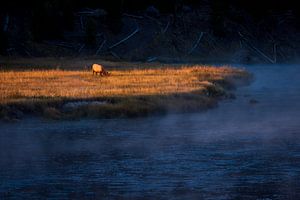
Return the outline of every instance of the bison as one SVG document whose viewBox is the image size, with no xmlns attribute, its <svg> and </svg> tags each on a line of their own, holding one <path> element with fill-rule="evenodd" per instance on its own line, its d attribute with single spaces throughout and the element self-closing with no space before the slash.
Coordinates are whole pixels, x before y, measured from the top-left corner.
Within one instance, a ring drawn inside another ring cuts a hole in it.
<svg viewBox="0 0 300 200">
<path fill-rule="evenodd" d="M 106 71 L 102 65 L 97 64 L 93 64 L 92 67 L 93 75 L 96 74 L 96 76 L 99 72 L 100 76 L 108 76 L 109 74 L 110 73 Z"/>
</svg>

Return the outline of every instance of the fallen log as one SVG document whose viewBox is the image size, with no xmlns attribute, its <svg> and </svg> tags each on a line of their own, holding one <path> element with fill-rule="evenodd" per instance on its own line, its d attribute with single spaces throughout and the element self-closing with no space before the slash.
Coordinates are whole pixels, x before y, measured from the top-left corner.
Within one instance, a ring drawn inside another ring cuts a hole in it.
<svg viewBox="0 0 300 200">
<path fill-rule="evenodd" d="M 207 37 L 205 37 L 205 39 L 210 46 L 215 50 L 213 51 L 217 51 L 217 45 L 218 45 L 214 38 L 213 38 L 208 32 Z"/>
<path fill-rule="evenodd" d="M 136 29 L 136 30 L 131 33 L 131 34 L 127 36 L 123 39 L 116 43 L 110 46 L 109 49 L 111 49 L 123 43 L 129 39 L 133 36 L 138 32 L 139 32 L 139 28 Z"/>
<path fill-rule="evenodd" d="M 81 53 L 82 50 L 85 46 L 85 44 L 82 44 L 79 49 L 78 52 L 79 53 Z"/>
<path fill-rule="evenodd" d="M 8 56 L 12 56 L 14 54 L 11 52 L 15 52 L 17 50 L 14 48 L 9 48 L 7 49 L 6 50 L 6 51 L 8 55 Z"/>
<path fill-rule="evenodd" d="M 254 52 L 262 57 L 266 60 L 273 64 L 275 64 L 277 61 L 277 56 L 274 56 L 274 58 L 273 59 L 268 56 L 263 52 L 250 43 L 243 35 L 242 33 L 238 32 L 238 33 L 244 41 L 244 43 L 250 47 L 250 49 L 254 50 Z M 276 46 L 273 46 L 274 55 L 277 54 L 276 50 Z"/>
<path fill-rule="evenodd" d="M 158 20 L 148 15 L 145 15 L 145 17 L 155 22 L 160 26 L 163 24 Z"/>
<path fill-rule="evenodd" d="M 189 54 L 191 54 L 198 46 L 204 34 L 204 32 L 201 32 L 197 40 L 193 46 L 188 53 Z"/>
<path fill-rule="evenodd" d="M 104 40 L 100 45 L 95 54 L 96 55 L 98 55 L 106 42 L 106 40 Z"/>
<path fill-rule="evenodd" d="M 171 22 L 171 19 L 169 19 L 167 24 L 163 30 L 162 33 L 166 33 L 168 29 Z"/>
<path fill-rule="evenodd" d="M 274 43 L 273 48 L 273 52 L 274 56 L 273 54 L 274 59 L 274 62 L 277 63 L 277 45 L 278 44 Z"/>
<path fill-rule="evenodd" d="M 43 43 L 50 45 L 58 46 L 61 47 L 66 48 L 73 49 L 74 47 L 72 44 L 64 42 L 60 42 L 50 41 L 46 41 Z"/>
<path fill-rule="evenodd" d="M 158 59 L 158 57 L 149 57 L 147 60 L 147 62 L 152 62 Z"/>
<path fill-rule="evenodd" d="M 120 56 L 118 56 L 115 52 L 111 51 L 110 50 L 110 54 L 114 57 L 120 60 L 121 59 Z"/>
<path fill-rule="evenodd" d="M 80 16 L 80 21 L 81 29 L 84 30 L 85 29 L 84 24 L 83 18 L 84 17 Z"/>
<path fill-rule="evenodd" d="M 142 16 L 134 15 L 126 13 L 124 13 L 123 16 L 124 16 L 137 19 L 144 19 L 144 17 Z"/>
<path fill-rule="evenodd" d="M 28 55 L 26 56 L 32 57 L 32 55 L 28 49 L 27 48 L 25 44 L 23 43 L 21 44 L 20 45 L 21 49 Z"/>
<path fill-rule="evenodd" d="M 4 32 L 8 31 L 9 24 L 10 20 L 10 16 L 8 15 L 5 16 L 5 17 L 3 29 Z"/>
</svg>

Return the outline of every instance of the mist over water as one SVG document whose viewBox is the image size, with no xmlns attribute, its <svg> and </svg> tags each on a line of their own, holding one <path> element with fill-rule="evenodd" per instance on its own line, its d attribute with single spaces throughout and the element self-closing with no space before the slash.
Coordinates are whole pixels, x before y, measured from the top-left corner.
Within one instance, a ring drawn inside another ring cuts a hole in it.
<svg viewBox="0 0 300 200">
<path fill-rule="evenodd" d="M 183 114 L 133 119 L 116 119 L 57 122 L 49 122 L 38 119 L 27 119 L 15 124 L 0 122 L 0 199 L 18 198 L 27 199 L 51 198 L 56 199 L 143 199 L 147 197 L 151 199 L 300 199 L 300 65 L 256 65 L 245 68 L 255 74 L 255 80 L 250 86 L 239 88 L 236 92 L 237 99 L 222 101 L 218 108 L 201 113 Z M 258 103 L 249 103 L 255 99 Z"/>
</svg>

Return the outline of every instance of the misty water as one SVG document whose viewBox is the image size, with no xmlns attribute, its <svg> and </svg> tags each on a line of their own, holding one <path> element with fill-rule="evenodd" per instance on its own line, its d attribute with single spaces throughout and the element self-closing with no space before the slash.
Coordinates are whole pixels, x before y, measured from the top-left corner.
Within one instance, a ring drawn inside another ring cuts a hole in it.
<svg viewBox="0 0 300 200">
<path fill-rule="evenodd" d="M 296 65 L 283 66 L 267 65 L 247 66 L 247 70 L 253 72 L 256 78 L 250 86 L 242 87 L 235 91 L 237 99 L 222 101 L 217 108 L 201 113 L 181 114 L 132 119 L 116 119 L 51 122 L 39 119 L 26 119 L 17 123 L 0 123 L 0 199 L 18 198 L 27 199 L 121 199 L 170 199 L 300 199 L 300 66 Z M 254 99 L 259 103 L 249 103 Z"/>
</svg>

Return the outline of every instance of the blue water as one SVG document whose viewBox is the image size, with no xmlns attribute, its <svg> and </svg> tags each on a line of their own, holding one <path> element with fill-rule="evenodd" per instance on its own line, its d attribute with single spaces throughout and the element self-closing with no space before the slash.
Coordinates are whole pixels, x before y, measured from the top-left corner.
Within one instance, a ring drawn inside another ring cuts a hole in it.
<svg viewBox="0 0 300 200">
<path fill-rule="evenodd" d="M 252 71 L 257 79 L 249 86 L 240 88 L 235 92 L 238 99 L 222 101 L 218 108 L 201 113 L 169 115 L 164 116 L 133 119 L 117 119 L 70 121 L 66 122 L 51 122 L 38 119 L 27 119 L 17 123 L 0 123 L 0 199 L 262 199 L 300 199 L 300 65 L 278 66 L 269 66 L 247 66 L 247 70 Z M 258 100 L 256 104 L 248 103 L 252 99 Z"/>
</svg>

